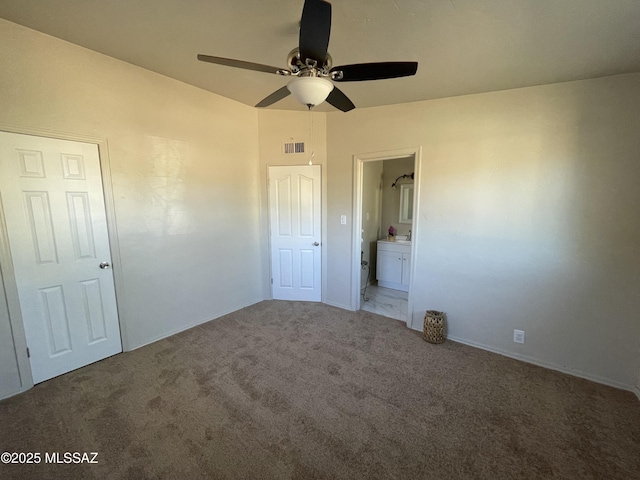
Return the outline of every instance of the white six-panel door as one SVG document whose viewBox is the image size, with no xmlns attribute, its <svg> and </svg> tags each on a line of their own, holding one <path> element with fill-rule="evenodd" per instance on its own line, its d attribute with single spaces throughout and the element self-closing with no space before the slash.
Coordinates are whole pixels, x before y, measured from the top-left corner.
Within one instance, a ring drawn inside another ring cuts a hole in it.
<svg viewBox="0 0 640 480">
<path fill-rule="evenodd" d="M 97 145 L 0 132 L 0 197 L 4 214 L 32 370 L 34 383 L 38 383 L 122 351 L 112 271 L 107 264 L 111 263 L 98 150 Z"/>
<path fill-rule="evenodd" d="M 270 238 L 271 242 L 272 293 L 273 299 L 294 300 L 321 301 L 321 172 L 319 164 L 311 166 L 285 166 L 269 167 Z"/>
</svg>

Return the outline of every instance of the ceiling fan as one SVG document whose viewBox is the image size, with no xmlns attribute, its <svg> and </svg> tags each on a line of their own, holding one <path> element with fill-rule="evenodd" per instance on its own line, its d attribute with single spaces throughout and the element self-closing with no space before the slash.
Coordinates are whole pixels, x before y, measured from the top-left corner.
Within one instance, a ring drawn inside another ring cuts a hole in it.
<svg viewBox="0 0 640 480">
<path fill-rule="evenodd" d="M 199 54 L 198 60 L 211 63 L 262 72 L 294 77 L 284 86 L 259 102 L 255 107 L 267 107 L 291 94 L 310 109 L 326 100 L 330 104 L 344 112 L 352 110 L 356 107 L 343 92 L 331 82 L 347 82 L 386 79 L 414 75 L 417 70 L 418 62 L 380 62 L 332 66 L 332 59 L 328 52 L 328 48 L 331 26 L 331 4 L 323 0 L 305 0 L 300 25 L 299 46 L 290 52 L 287 59 L 288 69 L 238 60 Z"/>
</svg>

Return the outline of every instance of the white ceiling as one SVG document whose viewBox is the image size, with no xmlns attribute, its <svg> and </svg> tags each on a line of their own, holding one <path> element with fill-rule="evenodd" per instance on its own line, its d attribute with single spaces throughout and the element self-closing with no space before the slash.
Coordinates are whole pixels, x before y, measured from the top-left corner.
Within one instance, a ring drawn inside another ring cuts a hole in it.
<svg viewBox="0 0 640 480">
<path fill-rule="evenodd" d="M 339 86 L 359 108 L 515 88 L 640 71 L 640 0 L 334 0 L 332 30 L 329 49 L 335 65 L 381 61 L 419 61 L 416 77 L 366 82 L 344 83 Z M 195 57 L 199 53 L 285 67 L 288 52 L 297 46 L 299 20 L 304 0 L 1 0 L 0 17 L 247 104 L 254 105 L 287 82 L 285 77 L 198 62 Z M 305 109 L 290 97 L 269 108 Z M 332 107 L 324 104 L 317 109 L 331 111 Z"/>
</svg>

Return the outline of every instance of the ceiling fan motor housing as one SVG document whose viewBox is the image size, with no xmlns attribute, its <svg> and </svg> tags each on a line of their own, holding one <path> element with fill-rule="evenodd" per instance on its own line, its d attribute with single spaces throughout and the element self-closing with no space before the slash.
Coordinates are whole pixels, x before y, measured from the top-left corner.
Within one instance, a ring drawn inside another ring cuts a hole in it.
<svg viewBox="0 0 640 480">
<path fill-rule="evenodd" d="M 287 64 L 289 68 L 289 71 L 283 70 L 283 73 L 277 72 L 282 75 L 298 75 L 305 76 L 306 71 L 307 72 L 311 71 L 312 73 L 306 75 L 307 76 L 331 76 L 331 70 L 333 63 L 331 55 L 327 52 L 325 59 L 322 65 L 318 65 L 318 63 L 308 58 L 306 63 L 301 61 L 299 48 L 294 48 L 289 54 L 287 58 Z"/>
</svg>

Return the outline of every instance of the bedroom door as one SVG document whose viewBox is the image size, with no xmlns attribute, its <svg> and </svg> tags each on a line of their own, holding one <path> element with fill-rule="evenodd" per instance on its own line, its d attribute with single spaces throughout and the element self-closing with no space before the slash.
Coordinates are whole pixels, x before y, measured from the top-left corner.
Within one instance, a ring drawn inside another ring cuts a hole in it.
<svg viewBox="0 0 640 480">
<path fill-rule="evenodd" d="M 318 164 L 311 166 L 284 166 L 268 167 L 269 187 L 272 293 L 273 299 L 294 300 L 321 301 L 321 168 Z"/>
<path fill-rule="evenodd" d="M 0 132 L 0 198 L 29 353 L 34 383 L 38 383 L 122 351 L 111 262 L 98 150 L 97 145 Z"/>
</svg>

